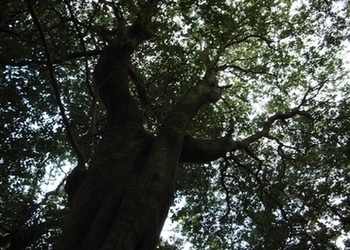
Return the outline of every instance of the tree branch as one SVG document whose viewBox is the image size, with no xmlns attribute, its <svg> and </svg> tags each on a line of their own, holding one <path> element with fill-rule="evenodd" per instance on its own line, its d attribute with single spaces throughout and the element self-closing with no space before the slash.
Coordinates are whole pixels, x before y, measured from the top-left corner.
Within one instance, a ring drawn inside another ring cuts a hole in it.
<svg viewBox="0 0 350 250">
<path fill-rule="evenodd" d="M 151 106 L 151 102 L 148 95 L 147 94 L 145 86 L 142 78 L 137 71 L 136 67 L 134 67 L 131 63 L 128 68 L 128 74 L 130 78 L 135 85 L 138 96 L 143 106 Z"/>
<path fill-rule="evenodd" d="M 238 147 L 238 143 L 228 137 L 226 137 L 215 139 L 196 139 L 186 135 L 183 143 L 182 150 L 180 158 L 180 162 L 203 163 L 212 161 L 225 156 L 227 152 L 231 151 L 233 149 Z"/>
<path fill-rule="evenodd" d="M 88 61 L 87 50 L 85 44 L 84 37 L 82 33 L 79 28 L 76 18 L 74 18 L 74 14 L 70 4 L 68 0 L 64 0 L 65 3 L 67 7 L 73 21 L 73 23 L 79 38 L 80 44 L 84 54 L 85 63 L 86 79 L 86 84 L 88 88 L 90 94 L 93 100 L 96 101 L 95 95 L 91 87 L 90 80 L 90 75 Z"/>
<path fill-rule="evenodd" d="M 81 31 L 78 24 L 78 20 L 74 17 L 74 14 L 71 6 L 68 0 L 64 0 L 65 3 L 67 7 L 73 22 L 75 28 L 79 38 L 80 44 L 84 54 L 85 67 L 86 77 L 85 79 L 87 88 L 89 93 L 91 97 L 90 111 L 90 115 L 91 119 L 88 134 L 89 137 L 93 135 L 96 131 L 97 109 L 97 98 L 94 89 L 92 88 L 90 76 L 90 70 L 88 61 L 88 57 L 87 50 L 84 39 L 84 35 Z M 85 149 L 84 155 L 87 156 L 86 151 L 91 149 L 90 142 L 90 138 L 86 140 L 84 140 L 85 144 L 82 148 Z"/>
<path fill-rule="evenodd" d="M 256 157 L 249 149 L 248 146 L 253 142 L 257 141 L 263 137 L 270 138 L 269 132 L 273 124 L 276 120 L 281 120 L 291 118 L 296 115 L 304 116 L 310 119 L 310 115 L 304 111 L 300 111 L 297 107 L 289 112 L 276 114 L 268 118 L 264 124 L 262 130 L 250 136 L 243 140 L 239 141 L 235 141 L 228 136 L 216 139 L 196 139 L 186 135 L 183 142 L 182 150 L 180 158 L 180 162 L 203 163 L 213 161 L 226 156 L 227 153 L 240 149 L 246 149 L 248 154 L 249 154 L 261 164 L 261 160 Z"/>
<path fill-rule="evenodd" d="M 249 69 L 243 68 L 239 66 L 232 63 L 233 64 L 225 64 L 218 67 L 218 71 L 222 71 L 227 69 L 231 69 L 239 71 L 245 73 L 257 74 L 261 74 L 270 75 L 275 77 L 277 76 L 263 69 L 258 69 L 260 68 L 253 69 L 255 68 Z"/>
<path fill-rule="evenodd" d="M 181 97 L 174 107 L 170 110 L 161 127 L 158 135 L 155 139 L 150 151 L 145 168 L 144 174 L 147 179 L 147 176 L 159 176 L 159 181 L 164 188 L 168 189 L 170 193 L 174 193 L 174 181 L 177 164 L 181 156 L 181 152 L 186 131 L 191 120 L 198 112 L 201 107 L 206 104 L 215 102 L 219 100 L 221 96 L 220 90 L 217 86 L 217 80 L 212 69 L 208 69 L 203 79 L 198 82 L 193 88 L 189 89 L 185 95 Z M 183 160 L 187 158 L 189 160 L 190 155 L 186 153 L 189 150 L 183 149 Z M 190 145 L 191 140 L 187 141 Z"/>
<path fill-rule="evenodd" d="M 47 59 L 46 63 L 48 68 L 52 86 L 53 88 L 56 101 L 59 108 L 62 119 L 65 126 L 68 140 L 78 158 L 79 162 L 85 163 L 85 158 L 78 146 L 75 139 L 71 128 L 69 122 L 67 115 L 66 117 L 65 109 L 61 101 L 61 99 L 58 82 L 55 76 L 51 54 L 48 47 L 43 29 L 39 20 L 36 14 L 31 0 L 27 0 L 29 10 L 35 24 L 39 32 L 44 47 L 44 51 Z M 84 166 L 84 163 L 79 165 Z"/>
<path fill-rule="evenodd" d="M 268 118 L 266 122 L 264 123 L 263 128 L 262 130 L 247 138 L 239 142 L 238 141 L 238 145 L 237 149 L 240 149 L 247 148 L 249 144 L 263 137 L 267 137 L 269 136 L 269 132 L 273 124 L 276 120 L 282 120 L 291 118 L 297 115 L 304 116 L 308 118 L 311 118 L 310 114 L 309 114 L 305 111 L 300 111 L 298 106 L 297 108 L 293 108 L 291 111 L 283 113 L 278 113 Z"/>
<path fill-rule="evenodd" d="M 148 26 L 149 21 L 157 10 L 157 0 L 148 0 L 145 5 L 138 15 L 137 21 L 136 19 L 131 26 L 125 27 L 125 32 L 123 24 L 115 37 L 110 37 L 109 45 L 105 47 L 101 55 L 95 68 L 94 75 L 95 81 L 97 86 L 100 99 L 107 109 L 107 127 L 114 127 L 120 125 L 130 127 L 139 128 L 143 125 L 139 110 L 133 98 L 131 97 L 128 82 L 128 76 L 133 80 L 137 82 L 139 80 L 135 72 L 130 66 L 130 60 L 131 56 L 141 43 L 150 38 L 150 32 Z M 136 84 L 138 92 L 142 92 L 141 86 Z M 119 19 L 123 19 L 120 15 Z M 117 8 L 115 11 L 118 12 Z"/>
</svg>

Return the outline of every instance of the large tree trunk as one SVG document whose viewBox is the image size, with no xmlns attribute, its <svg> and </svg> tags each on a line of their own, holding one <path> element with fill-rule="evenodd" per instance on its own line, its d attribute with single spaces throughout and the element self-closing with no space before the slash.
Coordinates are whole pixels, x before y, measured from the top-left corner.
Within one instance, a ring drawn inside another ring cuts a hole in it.
<svg viewBox="0 0 350 250">
<path fill-rule="evenodd" d="M 130 56 L 137 47 L 138 42 L 130 43 L 131 38 L 129 34 L 129 38 L 109 46 L 102 53 L 95 71 L 95 80 L 99 88 L 100 98 L 107 110 L 107 126 L 87 172 L 80 178 L 71 177 L 68 184 L 77 187 L 70 193 L 71 199 L 71 211 L 66 223 L 60 244 L 58 249 L 81 249 L 85 250 L 108 249 L 154 249 L 156 245 L 170 206 L 174 198 L 174 191 L 175 174 L 179 160 L 196 162 L 213 160 L 225 154 L 235 144 L 228 138 L 223 138 L 217 141 L 198 141 L 185 137 L 185 133 L 189 123 L 204 104 L 217 101 L 220 95 L 213 68 L 208 68 L 205 77 L 186 93 L 177 103 L 169 113 L 161 127 L 159 134 L 155 136 L 147 134 L 143 128 L 143 119 L 140 115 L 136 104 L 129 92 L 128 83 L 128 69 L 130 65 Z M 136 38 L 142 41 L 142 36 Z"/>
</svg>

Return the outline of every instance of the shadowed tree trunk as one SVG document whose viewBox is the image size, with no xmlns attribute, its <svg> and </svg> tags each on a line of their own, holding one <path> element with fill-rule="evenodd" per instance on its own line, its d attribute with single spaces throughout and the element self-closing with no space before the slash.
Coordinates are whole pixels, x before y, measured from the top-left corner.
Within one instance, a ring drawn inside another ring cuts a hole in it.
<svg viewBox="0 0 350 250">
<path fill-rule="evenodd" d="M 158 241 L 161 230 L 174 197 L 174 190 L 175 174 L 179 161 L 202 162 L 216 159 L 224 154 L 234 146 L 232 140 L 224 138 L 216 141 L 197 141 L 188 137 L 184 140 L 187 126 L 203 105 L 220 100 L 220 94 L 215 75 L 215 69 L 208 67 L 206 75 L 177 102 L 164 121 L 158 135 L 154 137 L 146 133 L 143 128 L 143 121 L 135 101 L 129 93 L 128 76 L 131 55 L 139 43 L 146 37 L 141 24 L 137 23 L 130 27 L 123 39 L 119 38 L 118 42 L 107 46 L 101 55 L 95 70 L 95 80 L 99 90 L 100 98 L 107 110 L 107 126 L 87 172 L 77 171 L 69 178 L 67 186 L 76 186 L 72 189 L 68 188 L 72 204 L 71 212 L 65 227 L 59 249 L 154 249 Z M 138 32 L 131 32 L 137 28 Z"/>
</svg>

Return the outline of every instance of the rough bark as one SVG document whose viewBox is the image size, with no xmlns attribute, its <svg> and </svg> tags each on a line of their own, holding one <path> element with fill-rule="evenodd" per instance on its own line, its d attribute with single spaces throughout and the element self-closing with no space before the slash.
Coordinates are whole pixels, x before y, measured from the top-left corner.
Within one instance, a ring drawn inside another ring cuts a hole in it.
<svg viewBox="0 0 350 250">
<path fill-rule="evenodd" d="M 72 201 L 72 208 L 63 233 L 60 249 L 154 249 L 167 214 L 169 208 L 173 201 L 174 193 L 175 172 L 180 158 L 190 160 L 192 155 L 188 152 L 195 149 L 197 144 L 192 140 L 186 139 L 185 150 L 183 150 L 183 142 L 188 124 L 204 104 L 217 101 L 220 97 L 219 89 L 212 80 L 213 76 L 209 74 L 182 97 L 169 113 L 156 137 L 149 135 L 143 130 L 142 121 L 133 98 L 129 95 L 127 71 L 130 58 L 133 48 L 124 45 L 116 46 L 108 46 L 101 56 L 96 69 L 96 81 L 99 86 L 100 97 L 107 110 L 108 128 L 105 133 L 87 172 Z M 192 158 L 201 161 L 212 160 L 222 155 L 223 150 L 217 150 L 213 152 L 210 159 L 201 159 L 197 152 Z M 227 146 L 222 148 L 227 151 Z"/>
</svg>

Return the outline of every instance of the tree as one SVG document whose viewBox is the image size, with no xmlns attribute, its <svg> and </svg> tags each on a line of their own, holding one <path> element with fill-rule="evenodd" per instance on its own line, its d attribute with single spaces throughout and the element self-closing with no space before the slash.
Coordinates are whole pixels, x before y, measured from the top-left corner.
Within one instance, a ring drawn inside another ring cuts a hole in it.
<svg viewBox="0 0 350 250">
<path fill-rule="evenodd" d="M 349 84 L 342 58 L 349 35 L 348 7 L 346 1 L 243 1 L 160 1 L 156 0 L 134 1 L 17 1 L 3 0 L 0 5 L 2 38 L 0 42 L 1 86 L 1 131 L 3 139 L 1 146 L 1 247 L 13 249 L 54 247 L 58 249 L 155 249 L 165 220 L 174 200 L 185 205 L 173 208 L 172 217 L 193 247 L 199 249 L 336 249 L 335 240 L 349 231 L 349 167 L 350 133 Z M 64 174 L 63 165 L 75 165 L 52 192 L 45 192 L 43 184 Z M 165 243 L 158 248 L 175 248 Z"/>
</svg>

